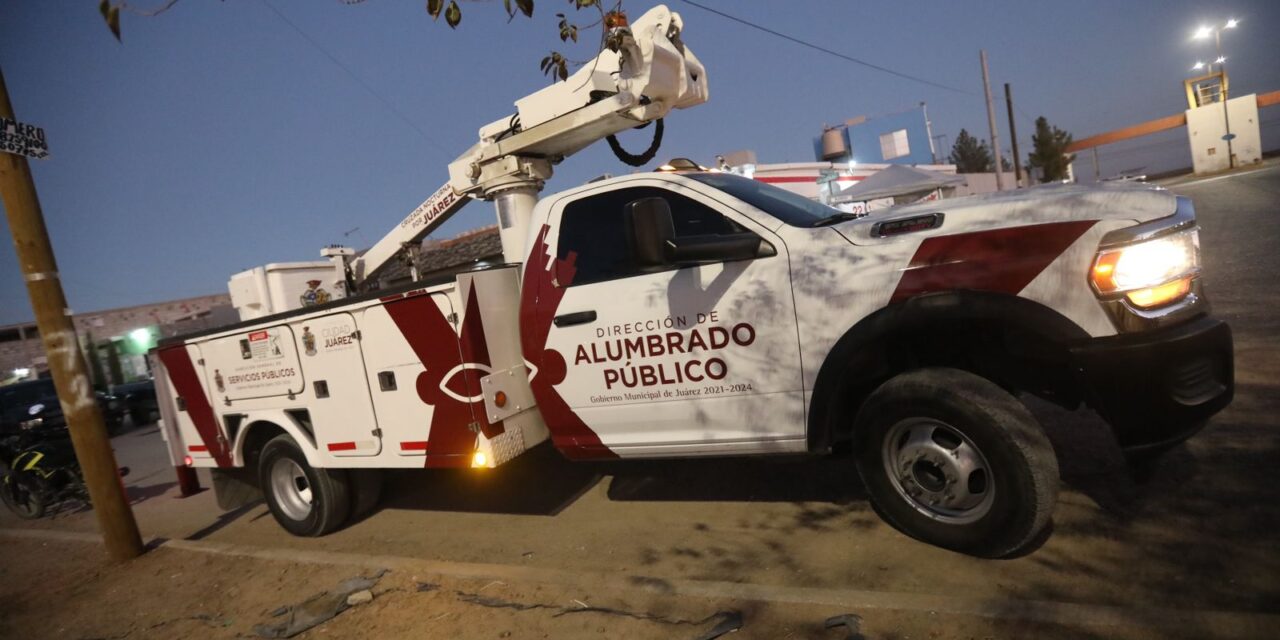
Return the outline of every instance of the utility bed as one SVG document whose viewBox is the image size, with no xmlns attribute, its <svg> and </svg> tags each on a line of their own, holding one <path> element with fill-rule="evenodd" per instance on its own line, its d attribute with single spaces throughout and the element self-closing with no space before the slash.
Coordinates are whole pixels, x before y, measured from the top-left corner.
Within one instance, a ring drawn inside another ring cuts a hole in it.
<svg viewBox="0 0 1280 640">
<path fill-rule="evenodd" d="M 454 282 L 425 287 L 418 285 L 313 306 L 163 341 L 157 349 L 157 387 L 174 402 L 161 402 L 164 429 L 177 455 L 190 458 L 192 466 L 243 466 L 244 437 L 251 421 L 270 421 L 300 441 L 308 442 L 309 462 L 318 467 L 494 467 L 547 438 L 547 430 L 534 407 L 518 335 L 518 269 L 506 266 L 460 274 Z"/>
</svg>

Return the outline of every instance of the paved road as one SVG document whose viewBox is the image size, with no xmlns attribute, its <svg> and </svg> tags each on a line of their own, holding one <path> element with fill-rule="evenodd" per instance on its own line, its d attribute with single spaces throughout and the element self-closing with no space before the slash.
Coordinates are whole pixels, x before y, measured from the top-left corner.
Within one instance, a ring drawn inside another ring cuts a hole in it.
<svg viewBox="0 0 1280 640">
<path fill-rule="evenodd" d="M 135 467 L 128 487 L 145 535 L 258 545 L 612 572 L 649 576 L 950 595 L 1007 597 L 1101 604 L 1271 612 L 1280 610 L 1280 463 L 1280 392 L 1280 314 L 1280 167 L 1211 180 L 1183 180 L 1170 187 L 1195 199 L 1200 220 L 1208 291 L 1217 313 L 1231 322 L 1236 334 L 1238 390 L 1235 402 L 1204 433 L 1165 458 L 1148 474 L 1136 478 L 1124 465 L 1106 427 L 1089 411 L 1066 412 L 1041 404 L 1033 405 L 1059 452 L 1064 479 L 1053 535 L 1034 554 L 1006 561 L 980 561 L 913 542 L 881 522 L 870 509 L 849 460 L 754 460 L 576 465 L 561 461 L 553 451 L 535 451 L 497 472 L 406 472 L 397 476 L 380 512 L 324 539 L 294 539 L 278 528 L 262 505 L 220 516 L 210 492 L 179 501 L 155 427 L 134 429 L 114 440 L 122 463 Z M 92 516 L 81 512 L 24 526 L 92 530 Z M 0 526 L 17 526 L 6 513 Z"/>
</svg>

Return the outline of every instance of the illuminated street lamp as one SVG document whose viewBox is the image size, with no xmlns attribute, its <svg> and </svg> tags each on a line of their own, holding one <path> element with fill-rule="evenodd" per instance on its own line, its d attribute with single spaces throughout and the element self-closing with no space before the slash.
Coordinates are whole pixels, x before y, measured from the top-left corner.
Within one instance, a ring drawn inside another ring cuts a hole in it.
<svg viewBox="0 0 1280 640">
<path fill-rule="evenodd" d="M 1225 131 L 1223 138 L 1227 143 L 1229 169 L 1234 167 L 1234 156 L 1232 146 L 1233 135 L 1230 130 L 1230 125 L 1228 109 L 1228 97 L 1226 87 L 1225 56 L 1222 55 L 1221 44 L 1221 34 L 1223 30 L 1236 28 L 1240 22 L 1232 17 L 1222 27 L 1202 25 L 1195 32 L 1192 37 L 1196 39 L 1206 39 L 1211 36 L 1214 38 L 1217 55 L 1216 63 L 1219 67 L 1219 71 L 1222 75 L 1221 92 L 1221 100 L 1223 104 Z M 1206 66 L 1199 60 L 1192 69 L 1198 70 Z M 1209 72 L 1212 72 L 1212 64 L 1209 64 Z"/>
</svg>

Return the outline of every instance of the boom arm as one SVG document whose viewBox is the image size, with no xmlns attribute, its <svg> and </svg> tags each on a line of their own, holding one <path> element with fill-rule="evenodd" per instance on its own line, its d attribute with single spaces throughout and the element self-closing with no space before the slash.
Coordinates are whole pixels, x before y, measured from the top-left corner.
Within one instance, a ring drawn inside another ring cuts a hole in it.
<svg viewBox="0 0 1280 640">
<path fill-rule="evenodd" d="M 631 26 L 616 26 L 610 35 L 621 44 L 616 52 L 606 49 L 563 82 L 556 83 L 516 101 L 517 113 L 480 128 L 478 142 L 449 165 L 449 181 L 414 210 L 393 230 L 352 263 L 352 274 L 357 288 L 408 245 L 415 244 L 462 208 L 472 197 L 496 201 L 505 261 L 523 261 L 529 221 L 538 193 L 552 174 L 553 165 L 600 139 L 663 117 L 672 109 L 693 107 L 708 100 L 708 90 L 704 67 L 681 40 L 683 25 L 680 16 L 661 4 L 649 10 Z"/>
</svg>

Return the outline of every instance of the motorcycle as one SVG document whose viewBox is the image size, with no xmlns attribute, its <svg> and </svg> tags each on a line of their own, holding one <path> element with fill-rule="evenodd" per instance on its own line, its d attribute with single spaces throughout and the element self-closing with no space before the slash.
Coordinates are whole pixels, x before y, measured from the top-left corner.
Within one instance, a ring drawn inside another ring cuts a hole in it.
<svg viewBox="0 0 1280 640">
<path fill-rule="evenodd" d="M 55 429 L 40 429 L 24 430 L 0 440 L 0 459 L 7 463 L 0 485 L 0 498 L 10 510 L 22 519 L 36 519 L 42 517 L 49 507 L 71 500 L 78 500 L 89 505 L 88 492 L 66 427 Z M 129 472 L 126 466 L 119 470 L 122 477 Z"/>
</svg>

